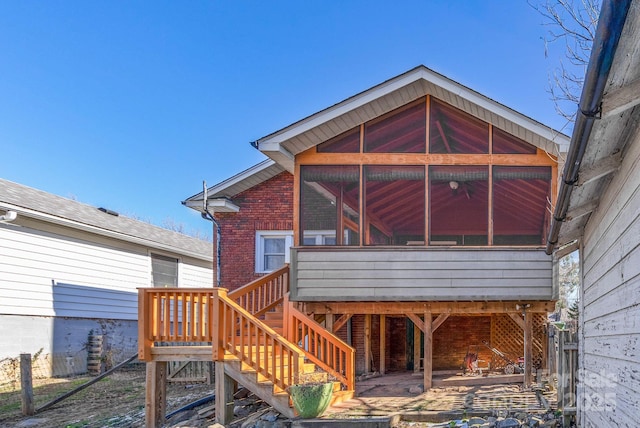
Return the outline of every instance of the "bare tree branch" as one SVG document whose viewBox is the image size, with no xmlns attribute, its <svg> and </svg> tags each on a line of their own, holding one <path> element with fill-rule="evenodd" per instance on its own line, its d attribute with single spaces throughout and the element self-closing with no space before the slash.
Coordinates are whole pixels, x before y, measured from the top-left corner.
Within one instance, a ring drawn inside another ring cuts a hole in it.
<svg viewBox="0 0 640 428">
<path fill-rule="evenodd" d="M 549 85 L 547 90 L 555 105 L 556 112 L 569 121 L 575 121 L 576 108 L 579 100 L 589 59 L 600 10 L 600 2 L 596 0 L 542 0 L 538 3 L 534 3 L 534 0 L 529 0 L 529 4 L 544 18 L 544 25 L 549 27 L 544 39 L 546 56 L 549 44 L 560 41 L 564 43 L 564 55 L 566 62 L 561 60 L 555 68 L 549 75 Z"/>
</svg>

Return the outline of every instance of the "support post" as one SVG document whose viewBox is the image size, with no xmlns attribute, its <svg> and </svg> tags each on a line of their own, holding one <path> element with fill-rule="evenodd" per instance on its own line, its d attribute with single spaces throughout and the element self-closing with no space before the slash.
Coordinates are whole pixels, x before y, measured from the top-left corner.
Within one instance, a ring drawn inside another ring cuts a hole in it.
<svg viewBox="0 0 640 428">
<path fill-rule="evenodd" d="M 333 332 L 334 322 L 334 317 L 333 313 L 329 312 L 327 312 L 327 313 L 325 316 L 325 327 L 329 332 Z"/>
<path fill-rule="evenodd" d="M 215 406 L 216 422 L 225 426 L 229 424 L 233 418 L 234 400 L 234 395 L 237 384 L 233 379 L 225 373 L 224 366 L 225 362 L 219 361 L 215 363 L 215 397 L 216 395 Z"/>
<path fill-rule="evenodd" d="M 365 323 L 364 322 L 365 356 L 364 354 L 365 360 L 364 369 L 365 373 L 371 373 L 371 314 L 366 314 L 364 319 Z"/>
<path fill-rule="evenodd" d="M 152 361 L 146 363 L 146 374 L 145 423 L 146 427 L 151 428 L 157 428 L 163 426 L 166 412 L 166 394 L 167 372 L 167 363 L 162 361 Z"/>
<path fill-rule="evenodd" d="M 26 353 L 24 354 L 20 354 L 20 365 L 21 387 L 21 397 L 22 405 L 21 404 L 22 415 L 31 416 L 35 414 L 32 380 L 31 359 L 31 354 Z"/>
<path fill-rule="evenodd" d="M 424 312 L 424 358 L 423 362 L 424 366 L 424 390 L 426 391 L 432 387 L 432 344 L 433 340 L 432 321 L 432 317 L 431 312 Z"/>
<path fill-rule="evenodd" d="M 525 361 L 524 366 L 524 387 L 526 388 L 530 386 L 532 382 L 532 371 L 533 337 L 532 333 L 533 325 L 533 313 L 523 311 L 524 321 L 524 357 Z"/>
<path fill-rule="evenodd" d="M 386 356 L 386 316 L 382 314 L 380 316 L 380 355 L 379 370 L 380 374 L 384 375 L 386 370 L 386 360 L 385 362 Z"/>
<path fill-rule="evenodd" d="M 421 365 L 420 360 L 421 350 L 420 346 L 421 342 L 421 331 L 418 325 L 414 323 L 413 334 L 414 348 L 413 346 L 414 352 L 414 373 L 419 373 L 421 369 Z"/>
</svg>

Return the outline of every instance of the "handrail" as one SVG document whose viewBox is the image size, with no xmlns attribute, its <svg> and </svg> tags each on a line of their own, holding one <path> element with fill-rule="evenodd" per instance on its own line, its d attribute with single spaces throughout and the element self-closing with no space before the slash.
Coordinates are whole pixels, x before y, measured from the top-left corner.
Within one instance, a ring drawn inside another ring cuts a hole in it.
<svg viewBox="0 0 640 428">
<path fill-rule="evenodd" d="M 235 290 L 228 293 L 228 297 L 236 302 L 254 316 L 258 317 L 268 311 L 282 302 L 283 297 L 289 290 L 289 265 L 285 264 L 283 267 L 257 279 Z"/>
<path fill-rule="evenodd" d="M 355 390 L 355 349 L 311 318 L 296 308 L 293 303 L 288 300 L 288 293 L 284 299 L 284 320 L 285 324 L 284 331 L 285 336 L 289 341 L 297 344 L 305 350 L 305 357 L 344 384 L 347 390 Z"/>
<path fill-rule="evenodd" d="M 220 296 L 219 319 L 221 340 L 220 342 L 225 351 L 235 356 L 283 390 L 289 386 L 299 382 L 299 378 L 304 364 L 304 352 L 256 318 L 234 301 L 221 292 Z"/>
<path fill-rule="evenodd" d="M 151 361 L 151 355 L 150 350 L 155 342 L 208 342 L 212 340 L 213 313 L 211 306 L 217 295 L 217 289 L 205 288 L 140 288 L 138 301 L 139 357 L 140 361 Z"/>
<path fill-rule="evenodd" d="M 304 352 L 281 336 L 227 296 L 227 290 L 222 288 L 139 288 L 139 360 L 144 361 L 152 361 L 151 349 L 155 342 L 210 342 L 212 346 L 212 358 L 215 362 L 224 360 L 226 352 L 235 356 L 282 390 L 298 381 L 304 362 Z"/>
</svg>

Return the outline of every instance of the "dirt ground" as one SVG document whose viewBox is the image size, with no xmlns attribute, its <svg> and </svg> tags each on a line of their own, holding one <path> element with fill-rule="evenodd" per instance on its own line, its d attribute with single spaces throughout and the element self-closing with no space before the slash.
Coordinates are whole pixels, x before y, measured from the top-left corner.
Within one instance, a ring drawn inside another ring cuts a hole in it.
<svg viewBox="0 0 640 428">
<path fill-rule="evenodd" d="M 21 414 L 21 401 L 19 387 L 12 391 L 0 391 L 0 428 L 8 428 L 34 427 L 39 428 L 97 428 L 108 427 L 133 428 L 144 427 L 145 383 L 145 370 L 143 364 L 134 364 L 118 371 L 48 409 L 28 418 Z M 34 397 L 36 409 L 92 379 L 92 377 L 75 377 L 66 379 L 56 379 L 34 380 Z M 202 384 L 169 383 L 167 389 L 167 409 L 168 413 L 208 396 L 214 393 L 214 385 Z M 239 413 L 249 413 L 266 406 L 260 400 L 247 398 Z M 209 419 L 204 415 L 198 425 L 205 427 L 214 423 L 213 419 Z M 196 410 L 211 406 L 213 402 L 201 404 Z"/>
<path fill-rule="evenodd" d="M 422 377 L 407 372 L 393 375 L 379 376 L 361 380 L 356 384 L 357 397 L 327 410 L 322 417 L 339 419 L 376 417 L 396 413 L 411 413 L 482 409 L 518 409 L 537 412 L 543 411 L 533 392 L 524 390 L 518 385 L 500 385 L 441 387 L 422 393 L 421 388 Z M 144 364 L 133 364 L 122 369 L 53 406 L 31 417 L 21 416 L 19 389 L 9 392 L 0 390 L 0 428 L 101 428 L 105 427 L 128 428 L 144 428 L 145 378 Z M 214 385 L 202 384 L 169 383 L 167 390 L 167 414 L 213 394 Z M 34 380 L 35 408 L 39 407 L 92 379 L 91 377 L 79 377 L 68 379 Z M 258 398 L 242 389 L 236 395 L 235 410 L 236 415 L 230 427 L 238 427 L 250 417 L 263 414 L 277 418 L 277 414 Z M 202 428 L 215 424 L 213 410 L 205 411 L 215 403 L 209 400 L 191 410 L 180 412 L 168 420 L 165 427 Z M 424 427 L 433 425 L 411 422 L 400 426 Z M 550 402 L 555 405 L 554 393 L 544 394 Z"/>
</svg>

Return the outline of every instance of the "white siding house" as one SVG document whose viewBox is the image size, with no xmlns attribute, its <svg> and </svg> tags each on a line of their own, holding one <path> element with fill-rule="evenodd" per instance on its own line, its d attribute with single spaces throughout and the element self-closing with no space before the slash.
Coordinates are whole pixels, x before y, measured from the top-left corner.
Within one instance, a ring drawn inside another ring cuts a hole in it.
<svg viewBox="0 0 640 428">
<path fill-rule="evenodd" d="M 0 360 L 17 357 L 21 353 L 39 354 L 46 363 L 50 375 L 67 375 L 86 371 L 86 343 L 90 332 L 104 335 L 105 345 L 116 362 L 137 352 L 137 288 L 155 286 L 212 287 L 212 244 L 71 200 L 0 179 L 0 220 L 0 247 Z"/>
<path fill-rule="evenodd" d="M 637 426 L 640 403 L 640 42 L 640 0 L 625 1 L 604 1 L 571 145 L 569 151 L 560 194 L 549 236 L 548 251 L 556 249 L 559 256 L 579 248 L 581 262 L 580 316 L 579 329 L 579 365 L 577 399 L 578 427 Z"/>
</svg>

